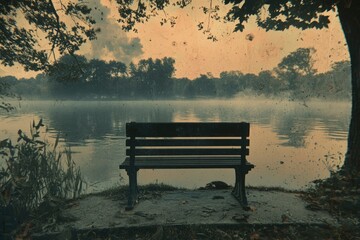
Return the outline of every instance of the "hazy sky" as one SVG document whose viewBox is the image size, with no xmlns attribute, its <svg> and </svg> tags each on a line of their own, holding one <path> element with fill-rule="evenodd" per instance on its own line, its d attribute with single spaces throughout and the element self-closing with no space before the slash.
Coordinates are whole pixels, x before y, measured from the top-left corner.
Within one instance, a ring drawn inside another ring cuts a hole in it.
<svg viewBox="0 0 360 240">
<path fill-rule="evenodd" d="M 324 72 L 335 62 L 349 58 L 346 44 L 336 13 L 331 13 L 331 23 L 329 29 L 300 31 L 295 29 L 279 32 L 271 31 L 267 32 L 258 28 L 251 22 L 247 24 L 244 32 L 232 33 L 233 25 L 229 23 L 223 23 L 213 20 L 208 22 L 208 16 L 203 14 L 198 5 L 192 5 L 184 9 L 167 9 L 166 13 L 160 13 L 159 17 L 151 20 L 145 24 L 137 24 L 138 33 L 125 33 L 121 30 L 116 21 L 117 10 L 115 6 L 115 1 L 101 0 L 101 4 L 92 2 L 92 6 L 97 6 L 98 12 L 92 13 L 96 17 L 100 17 L 99 10 L 103 12 L 103 20 L 98 22 L 102 30 L 97 41 L 90 43 L 83 47 L 79 53 L 91 58 L 95 57 L 107 60 L 114 59 L 128 63 L 132 61 L 150 57 L 154 58 L 173 57 L 176 61 L 176 77 L 183 77 L 194 78 L 209 71 L 215 76 L 224 71 L 238 70 L 245 73 L 257 73 L 262 70 L 270 70 L 276 66 L 284 56 L 300 47 L 314 47 L 317 51 L 314 57 L 316 61 L 315 67 Z M 21 66 L 7 68 L 0 66 L 0 75 L 14 75 L 18 77 L 28 77 L 36 75 L 36 73 L 27 73 L 23 71 Z M 210 41 L 197 27 L 198 22 L 204 22 L 205 28 L 209 27 L 212 33 L 218 38 L 217 42 Z M 172 27 L 168 24 L 161 27 L 159 21 L 166 16 L 177 16 L 176 26 Z M 253 37 L 252 41 L 246 39 L 250 33 Z"/>
</svg>

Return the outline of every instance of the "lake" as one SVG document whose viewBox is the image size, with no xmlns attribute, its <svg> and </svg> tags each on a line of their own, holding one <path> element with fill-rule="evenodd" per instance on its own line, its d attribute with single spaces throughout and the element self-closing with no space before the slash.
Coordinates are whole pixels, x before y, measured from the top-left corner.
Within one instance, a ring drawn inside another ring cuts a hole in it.
<svg viewBox="0 0 360 240">
<path fill-rule="evenodd" d="M 238 122 L 245 121 L 251 123 L 250 138 L 250 153 L 248 160 L 257 166 L 247 176 L 247 184 L 254 186 L 275 186 L 290 189 L 298 189 L 305 188 L 311 181 L 329 176 L 329 171 L 342 164 L 347 144 L 347 134 L 350 115 L 350 102 L 313 101 L 303 102 L 296 102 L 285 99 L 264 99 L 243 97 L 229 100 L 178 100 L 136 101 L 22 101 L 14 104 L 19 107 L 16 111 L 9 113 L 2 112 L 0 116 L 0 140 L 9 137 L 16 140 L 18 128 L 29 133 L 29 126 L 33 120 L 37 121 L 42 118 L 46 127 L 45 137 L 50 142 L 54 140 L 59 132 L 62 145 L 71 146 L 73 159 L 80 168 L 88 184 L 88 192 L 98 191 L 111 186 L 128 183 L 125 171 L 119 171 L 118 166 L 125 157 L 125 123 L 130 121 L 145 122 Z M 234 170 L 140 170 L 138 180 L 142 184 L 160 182 L 182 187 L 194 188 L 203 186 L 207 183 L 217 179 L 233 185 L 234 179 Z"/>
</svg>

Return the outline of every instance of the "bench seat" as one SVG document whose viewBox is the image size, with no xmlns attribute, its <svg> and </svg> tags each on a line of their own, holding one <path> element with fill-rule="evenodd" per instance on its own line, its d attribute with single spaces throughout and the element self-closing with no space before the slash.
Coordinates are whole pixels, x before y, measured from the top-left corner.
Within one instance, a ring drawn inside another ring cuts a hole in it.
<svg viewBox="0 0 360 240">
<path fill-rule="evenodd" d="M 161 157 L 136 157 L 134 164 L 135 168 L 142 169 L 180 169 L 203 168 L 232 168 L 241 167 L 241 162 L 238 156 L 230 157 L 232 156 L 224 157 L 205 156 L 189 157 Z M 130 157 L 126 157 L 125 161 L 120 165 L 120 169 L 130 169 Z M 247 162 L 243 167 L 248 170 L 251 170 L 255 166 L 252 164 Z"/>
</svg>

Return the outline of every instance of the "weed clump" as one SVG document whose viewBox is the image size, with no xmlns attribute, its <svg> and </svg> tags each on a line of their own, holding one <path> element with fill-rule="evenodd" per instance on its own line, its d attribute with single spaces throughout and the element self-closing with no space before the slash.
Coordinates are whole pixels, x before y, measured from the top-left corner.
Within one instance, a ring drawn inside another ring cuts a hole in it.
<svg viewBox="0 0 360 240">
<path fill-rule="evenodd" d="M 75 164 L 71 156 L 70 148 L 60 151 L 58 149 L 59 135 L 54 145 L 40 139 L 40 129 L 44 126 L 41 119 L 38 123 L 33 122 L 30 128 L 30 135 L 25 134 L 22 130 L 18 130 L 18 138 L 17 143 L 13 144 L 11 140 L 7 139 L 0 141 L 0 215 L 3 216 L 0 222 L 1 232 L 8 232 L 13 230 L 41 205 L 46 205 L 55 199 L 73 199 L 78 197 L 84 188 L 84 182 L 79 169 Z"/>
</svg>

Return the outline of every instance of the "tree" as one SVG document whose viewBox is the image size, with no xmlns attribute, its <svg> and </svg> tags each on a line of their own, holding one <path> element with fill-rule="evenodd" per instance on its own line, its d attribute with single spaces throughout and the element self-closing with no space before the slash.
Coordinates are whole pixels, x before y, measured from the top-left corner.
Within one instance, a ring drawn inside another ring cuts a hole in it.
<svg viewBox="0 0 360 240">
<path fill-rule="evenodd" d="M 299 48 L 292 52 L 282 59 L 282 60 L 275 69 L 276 76 L 284 86 L 283 90 L 289 91 L 291 98 L 301 99 L 305 101 L 305 99 L 311 96 L 310 92 L 313 92 L 315 85 L 315 75 L 317 71 L 313 66 L 315 61 L 312 58 L 313 52 L 314 54 L 316 50 L 313 48 Z"/>
<path fill-rule="evenodd" d="M 207 75 L 201 74 L 200 77 L 199 77 L 194 80 L 193 81 L 192 85 L 194 88 L 195 92 L 197 96 L 202 96 L 213 97 L 217 95 L 216 87 L 213 76 L 210 74 L 205 74 Z"/>
<path fill-rule="evenodd" d="M 301 84 L 300 80 L 302 76 L 310 77 L 314 75 L 316 71 L 313 67 L 314 62 L 311 55 L 315 52 L 315 48 L 300 48 L 295 51 L 290 53 L 288 56 L 284 57 L 277 67 L 276 71 L 280 79 L 288 82 L 288 87 L 291 91 L 299 89 L 299 85 Z"/>
<path fill-rule="evenodd" d="M 112 80 L 111 74 L 113 69 L 112 70 L 112 66 L 103 60 L 96 59 L 92 59 L 91 61 L 90 59 L 87 69 L 87 79 L 86 79 L 90 84 L 93 92 L 96 93 L 104 94 L 108 92 L 111 90 Z"/>
<path fill-rule="evenodd" d="M 14 109 L 14 107 L 10 104 L 8 102 L 4 101 L 4 98 L 7 97 L 12 96 L 11 92 L 10 94 L 10 90 L 11 86 L 15 83 L 13 82 L 18 80 L 15 77 L 11 76 L 0 77 L 0 110 L 4 110 L 8 112 Z"/>
<path fill-rule="evenodd" d="M 231 71 L 229 72 L 221 72 L 220 75 L 220 81 L 218 89 L 218 94 L 220 94 L 220 96 L 232 97 L 237 93 L 239 92 L 239 80 L 242 75 L 243 77 L 243 74 L 241 72 L 237 71 Z"/>
<path fill-rule="evenodd" d="M 341 62 L 336 62 L 332 65 L 332 69 L 330 71 L 323 73 L 315 75 L 315 83 L 312 89 L 314 96 L 321 97 L 329 97 L 347 99 L 351 99 L 351 76 L 350 72 L 351 67 L 349 61 L 339 61 Z"/>
<path fill-rule="evenodd" d="M 255 86 L 253 86 L 255 91 L 260 94 L 269 95 L 267 94 L 275 93 L 277 89 L 278 87 L 279 89 L 279 81 L 274 77 L 272 72 L 270 71 L 261 71 L 258 75 Z"/>
<path fill-rule="evenodd" d="M 132 77 L 137 83 L 137 87 L 138 93 L 148 97 L 160 97 L 169 96 L 172 92 L 171 78 L 175 71 L 175 66 L 174 68 L 175 59 L 166 57 L 162 59 L 157 59 L 153 60 L 152 58 L 140 60 L 136 66 L 134 63 L 130 64 L 130 73 Z"/>
<path fill-rule="evenodd" d="M 349 61 L 339 61 L 341 62 L 336 62 L 332 65 L 332 69 L 331 74 L 332 74 L 331 78 L 334 82 L 334 91 L 337 92 L 341 91 L 342 92 L 346 93 L 351 92 L 351 81 L 348 81 L 351 79 L 350 72 L 351 66 Z"/>
<path fill-rule="evenodd" d="M 77 82 L 82 82 L 86 81 L 86 78 L 85 71 L 87 68 L 88 63 L 87 59 L 83 56 L 78 55 L 74 55 L 66 54 L 68 55 L 63 55 L 59 60 L 48 68 L 47 72 L 50 80 L 54 80 L 58 82 L 66 83 Z"/>
<path fill-rule="evenodd" d="M 112 77 L 124 77 L 127 73 L 127 68 L 126 64 L 118 61 L 110 61 L 108 64 L 111 70 L 110 73 Z"/>
<path fill-rule="evenodd" d="M 60 97 L 74 97 L 78 98 L 80 93 L 84 93 L 87 89 L 84 88 L 89 74 L 87 70 L 89 65 L 87 59 L 83 56 L 79 55 L 75 55 L 66 54 L 59 58 L 57 62 L 48 68 L 47 73 L 47 77 L 49 81 L 49 88 L 50 92 L 53 96 Z"/>
<path fill-rule="evenodd" d="M 67 52 L 72 55 L 87 39 L 94 39 L 96 31 L 93 27 L 94 20 L 90 16 L 90 8 L 86 6 L 87 2 L 79 0 L 75 3 L 70 0 L 66 6 L 59 0 L 59 6 L 55 7 L 52 0 L 37 1 L 33 0 L 20 0 L 16 1 L 2 1 L 0 8 L 0 59 L 3 65 L 11 65 L 17 62 L 21 64 L 28 70 L 46 69 L 49 65 L 49 56 L 55 55 L 56 50 L 61 54 Z M 328 27 L 330 21 L 326 13 L 333 10 L 337 10 L 339 19 L 347 42 L 351 60 L 352 86 L 352 109 L 348 140 L 348 148 L 345 160 L 344 169 L 360 172 L 360 24 L 360 1 L 353 0 L 225 0 L 223 3 L 233 5 L 224 18 L 228 21 L 236 22 L 235 31 L 244 31 L 245 23 L 251 18 L 255 18 L 258 26 L 268 30 L 285 30 L 292 26 L 300 29 Z M 183 8 L 190 4 L 192 0 L 173 1 L 157 0 L 139 1 L 117 0 L 119 8 L 119 20 L 124 30 L 134 29 L 135 24 L 148 21 L 150 17 L 157 15 L 158 11 L 163 11 L 167 7 L 177 6 Z M 37 29 L 43 32 L 46 40 L 50 43 L 51 49 L 47 52 L 37 48 L 40 37 L 37 33 Z M 212 1 L 210 0 L 210 7 L 203 7 L 204 12 L 215 19 L 219 19 L 219 6 L 212 7 Z M 30 28 L 19 28 L 16 19 L 20 14 L 29 24 Z M 63 16 L 73 18 L 75 23 L 70 27 L 62 20 Z M 174 18 L 160 20 L 163 25 L 166 21 L 174 25 Z M 210 33 L 209 38 L 215 39 Z M 198 24 L 201 30 L 203 24 Z"/>
</svg>

